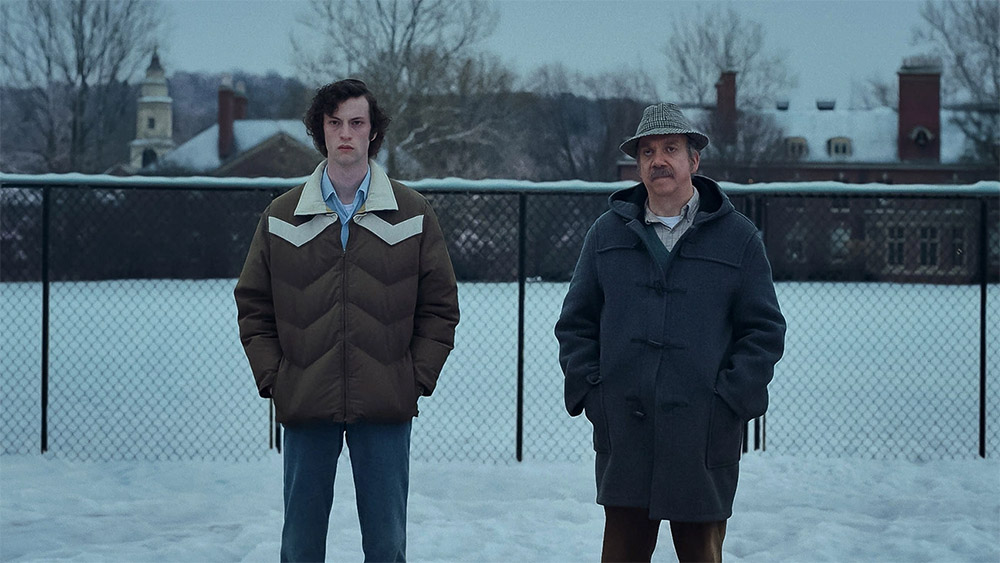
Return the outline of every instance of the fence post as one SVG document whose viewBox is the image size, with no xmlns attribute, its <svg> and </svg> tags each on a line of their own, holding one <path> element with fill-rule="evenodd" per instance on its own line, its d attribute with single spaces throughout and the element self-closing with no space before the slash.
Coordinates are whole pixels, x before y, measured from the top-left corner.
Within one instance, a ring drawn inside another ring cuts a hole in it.
<svg viewBox="0 0 1000 563">
<path fill-rule="evenodd" d="M 986 393 L 987 380 L 986 375 L 987 353 L 987 298 L 989 263 L 988 240 L 988 207 L 987 200 L 984 196 L 980 203 L 980 229 L 979 244 L 980 250 L 979 254 L 980 272 L 980 383 L 979 454 L 982 459 L 986 457 L 987 394 Z"/>
<path fill-rule="evenodd" d="M 761 437 L 760 448 L 762 451 L 766 451 L 766 412 L 761 418 Z"/>
<path fill-rule="evenodd" d="M 49 263 L 50 237 L 50 203 L 51 187 L 47 185 L 42 188 L 42 273 L 42 310 L 41 333 L 41 425 L 40 448 L 42 454 L 48 450 L 48 435 L 49 355 L 49 321 L 50 299 Z"/>
<path fill-rule="evenodd" d="M 754 216 L 753 221 L 762 235 L 761 237 L 765 247 L 765 254 L 767 251 L 767 234 L 769 230 L 767 227 L 766 203 L 766 197 L 757 195 L 754 199 Z M 755 419 L 755 450 L 766 450 L 766 413 Z"/>
<path fill-rule="evenodd" d="M 518 196 L 518 312 L 517 345 L 517 379 L 516 402 L 516 461 L 521 462 L 523 458 L 523 406 L 524 384 L 524 342 L 526 275 L 525 267 L 526 261 L 526 194 L 522 191 Z"/>
</svg>

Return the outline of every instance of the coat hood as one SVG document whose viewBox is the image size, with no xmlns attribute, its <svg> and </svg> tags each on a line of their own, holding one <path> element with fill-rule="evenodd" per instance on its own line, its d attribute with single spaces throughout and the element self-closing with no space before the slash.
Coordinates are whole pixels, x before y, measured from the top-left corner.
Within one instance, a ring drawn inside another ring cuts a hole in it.
<svg viewBox="0 0 1000 563">
<path fill-rule="evenodd" d="M 733 204 L 715 181 L 705 176 L 697 175 L 692 175 L 692 182 L 700 197 L 699 211 L 695 219 L 695 224 L 711 221 L 736 210 Z M 609 206 L 612 211 L 627 220 L 642 219 L 644 215 L 644 207 L 648 194 L 644 184 L 640 183 L 634 186 L 614 192 L 609 198 Z"/>
</svg>

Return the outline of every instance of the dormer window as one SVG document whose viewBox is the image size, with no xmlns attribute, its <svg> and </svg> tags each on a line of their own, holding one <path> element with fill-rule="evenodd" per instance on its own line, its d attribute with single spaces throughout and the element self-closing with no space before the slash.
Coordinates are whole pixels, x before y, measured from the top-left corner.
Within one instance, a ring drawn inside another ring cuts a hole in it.
<svg viewBox="0 0 1000 563">
<path fill-rule="evenodd" d="M 808 145 L 806 139 L 802 137 L 789 137 L 785 139 L 785 148 L 787 157 L 792 160 L 797 160 L 808 156 Z"/>
<path fill-rule="evenodd" d="M 846 137 L 835 137 L 827 140 L 827 149 L 828 155 L 836 157 L 848 157 L 852 155 L 852 147 L 851 140 Z"/>
<path fill-rule="evenodd" d="M 927 128 L 922 126 L 918 126 L 910 133 L 909 137 L 916 145 L 923 147 L 928 145 L 935 138 L 933 133 Z"/>
</svg>

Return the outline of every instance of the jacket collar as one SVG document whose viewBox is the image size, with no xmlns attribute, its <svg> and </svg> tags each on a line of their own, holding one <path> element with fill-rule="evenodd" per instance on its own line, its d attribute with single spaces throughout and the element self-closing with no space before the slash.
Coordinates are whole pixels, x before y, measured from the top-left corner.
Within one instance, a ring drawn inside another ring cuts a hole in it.
<svg viewBox="0 0 1000 563">
<path fill-rule="evenodd" d="M 699 210 L 694 219 L 695 223 L 712 220 L 735 210 L 733 204 L 715 181 L 707 177 L 699 175 L 692 175 L 692 183 L 699 193 Z M 643 220 L 645 206 L 648 195 L 645 185 L 641 183 L 615 192 L 609 197 L 609 205 L 612 211 L 627 220 Z"/>
<path fill-rule="evenodd" d="M 380 211 L 397 211 L 398 207 L 389 178 L 383 168 L 370 158 L 369 163 L 371 171 L 371 177 L 368 195 L 364 203 L 357 213 Z M 323 199 L 321 187 L 322 175 L 328 161 L 323 160 L 305 182 L 297 205 L 294 212 L 295 216 L 327 214 L 332 212 Z"/>
</svg>

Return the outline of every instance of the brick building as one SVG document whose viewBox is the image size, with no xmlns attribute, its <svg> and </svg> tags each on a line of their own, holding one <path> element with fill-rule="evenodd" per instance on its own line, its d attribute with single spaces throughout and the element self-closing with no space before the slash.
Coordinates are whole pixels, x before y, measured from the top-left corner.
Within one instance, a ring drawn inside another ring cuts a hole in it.
<svg viewBox="0 0 1000 563">
<path fill-rule="evenodd" d="M 849 183 L 920 184 L 968 184 L 983 180 L 998 180 L 1000 173 L 995 163 L 976 162 L 969 158 L 971 143 L 952 118 L 970 108 L 942 108 L 940 95 L 941 67 L 936 60 L 913 58 L 905 61 L 898 72 L 898 111 L 889 108 L 859 109 L 838 108 L 835 100 L 817 100 L 815 107 L 796 108 L 785 102 L 777 102 L 773 108 L 752 112 L 774 124 L 783 135 L 783 144 L 771 158 L 750 164 L 729 161 L 722 166 L 711 144 L 702 155 L 702 172 L 716 179 L 742 183 L 801 181 L 837 181 Z M 717 84 L 717 104 L 713 107 L 684 109 L 692 122 L 708 128 L 711 123 L 719 143 L 733 142 L 738 132 L 735 124 L 740 112 L 737 108 L 738 75 L 725 71 Z M 634 160 L 624 157 L 619 163 L 619 177 L 624 180 L 637 180 Z M 976 109 L 998 117 L 998 107 Z"/>
<path fill-rule="evenodd" d="M 223 176 L 234 177 L 298 177 L 310 174 L 323 157 L 315 148 L 301 120 L 251 120 L 246 118 L 249 102 L 240 84 L 233 88 L 228 79 L 224 79 L 218 90 L 218 111 L 217 122 L 167 154 L 154 168 L 145 170 L 154 174 Z"/>
</svg>

